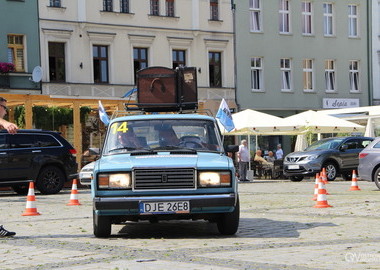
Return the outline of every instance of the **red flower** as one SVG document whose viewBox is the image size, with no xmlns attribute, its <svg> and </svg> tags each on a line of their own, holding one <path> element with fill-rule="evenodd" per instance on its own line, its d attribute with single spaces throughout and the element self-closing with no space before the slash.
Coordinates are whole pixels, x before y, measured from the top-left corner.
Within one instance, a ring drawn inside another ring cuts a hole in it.
<svg viewBox="0 0 380 270">
<path fill-rule="evenodd" d="M 15 71 L 15 67 L 13 63 L 10 63 L 0 62 L 0 73 L 6 73 L 13 72 Z"/>
</svg>

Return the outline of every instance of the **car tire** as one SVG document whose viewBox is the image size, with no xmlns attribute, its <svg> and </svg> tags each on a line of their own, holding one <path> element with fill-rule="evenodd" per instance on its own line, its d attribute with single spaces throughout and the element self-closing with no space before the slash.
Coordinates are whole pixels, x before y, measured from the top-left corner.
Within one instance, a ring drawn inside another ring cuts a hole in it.
<svg viewBox="0 0 380 270">
<path fill-rule="evenodd" d="M 101 216 L 97 215 L 93 210 L 93 232 L 95 236 L 95 237 L 102 238 L 109 237 L 111 234 L 111 230 L 112 226 L 111 221 L 111 217 L 107 216 Z"/>
<path fill-rule="evenodd" d="M 374 177 L 373 175 L 373 179 L 378 189 L 380 189 L 380 166 L 375 172 Z"/>
<path fill-rule="evenodd" d="M 226 213 L 221 216 L 217 221 L 217 226 L 220 233 L 220 234 L 225 235 L 234 235 L 237 231 L 239 226 L 240 212 L 240 206 L 239 199 L 238 197 L 237 202 L 234 211 L 230 213 Z"/>
<path fill-rule="evenodd" d="M 290 176 L 290 180 L 293 182 L 298 182 L 302 181 L 304 177 L 302 176 Z"/>
<path fill-rule="evenodd" d="M 16 185 L 12 186 L 12 189 L 19 195 L 26 195 L 28 194 L 29 186 L 25 184 L 20 184 L 22 185 Z"/>
<path fill-rule="evenodd" d="M 39 174 L 37 180 L 36 184 L 36 188 L 43 194 L 55 194 L 59 192 L 63 187 L 64 186 L 65 178 L 63 172 L 58 167 L 54 166 L 47 166 L 42 169 Z"/>
<path fill-rule="evenodd" d="M 330 162 L 326 162 L 323 166 L 326 170 L 326 176 L 328 181 L 334 181 L 337 176 L 338 170 L 337 166 L 334 163 Z"/>
</svg>

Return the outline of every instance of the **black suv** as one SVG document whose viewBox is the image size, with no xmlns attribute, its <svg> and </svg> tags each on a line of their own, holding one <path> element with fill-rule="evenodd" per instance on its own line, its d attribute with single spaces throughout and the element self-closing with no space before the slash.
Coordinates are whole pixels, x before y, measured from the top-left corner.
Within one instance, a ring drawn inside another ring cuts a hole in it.
<svg viewBox="0 0 380 270">
<path fill-rule="evenodd" d="M 26 194 L 28 190 L 28 182 L 34 181 L 38 190 L 43 194 L 54 194 L 59 192 L 67 181 L 77 172 L 77 165 L 75 156 L 76 151 L 69 142 L 66 141 L 58 132 L 37 130 L 18 130 L 18 134 L 8 134 L 4 129 L 0 133 L 0 186 L 10 186 L 19 194 Z"/>
<path fill-rule="evenodd" d="M 322 168 L 326 168 L 327 179 L 332 182 L 340 173 L 345 180 L 350 180 L 351 178 L 352 171 L 357 169 L 359 162 L 358 154 L 375 138 L 367 137 L 334 137 L 320 140 L 312 144 L 303 151 L 291 153 L 284 158 L 284 175 L 288 177 L 293 181 L 301 181 L 306 176 L 314 176 L 322 170 Z"/>
</svg>

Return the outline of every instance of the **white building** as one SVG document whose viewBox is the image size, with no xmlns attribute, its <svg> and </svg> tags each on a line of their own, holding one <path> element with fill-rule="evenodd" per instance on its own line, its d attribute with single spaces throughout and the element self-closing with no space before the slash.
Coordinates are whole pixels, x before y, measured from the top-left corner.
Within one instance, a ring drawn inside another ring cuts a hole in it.
<svg viewBox="0 0 380 270">
<path fill-rule="evenodd" d="M 135 73 L 138 69 L 151 66 L 175 67 L 180 65 L 197 67 L 198 89 L 198 99 L 203 106 L 215 112 L 224 97 L 234 108 L 235 94 L 234 81 L 233 24 L 230 0 L 64 0 L 39 0 L 41 64 L 44 71 L 42 82 L 42 93 L 47 95 L 101 98 L 119 98 L 135 86 Z"/>
</svg>

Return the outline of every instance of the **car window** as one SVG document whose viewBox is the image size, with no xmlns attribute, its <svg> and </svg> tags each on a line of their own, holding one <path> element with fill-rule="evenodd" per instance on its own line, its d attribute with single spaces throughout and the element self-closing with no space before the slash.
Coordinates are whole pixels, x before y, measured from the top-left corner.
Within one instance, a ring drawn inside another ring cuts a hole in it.
<svg viewBox="0 0 380 270">
<path fill-rule="evenodd" d="M 342 141 L 342 139 L 338 138 L 337 139 L 325 140 L 321 140 L 314 143 L 305 149 L 305 151 L 316 150 L 333 149 L 337 148 L 340 144 Z"/>
<path fill-rule="evenodd" d="M 9 136 L 10 144 L 10 148 L 29 148 L 33 147 L 33 141 L 34 143 L 33 135 L 29 134 L 15 134 L 11 136 Z"/>
<path fill-rule="evenodd" d="M 7 148 L 6 139 L 6 135 L 4 134 L 2 135 L 0 135 L 0 149 L 5 149 Z"/>
<path fill-rule="evenodd" d="M 60 144 L 53 136 L 47 135 L 35 135 L 34 138 L 34 147 L 45 147 L 60 146 Z"/>
<path fill-rule="evenodd" d="M 368 146 L 372 141 L 373 140 L 363 140 L 362 139 L 361 144 L 362 147 L 360 148 L 364 148 Z"/>
<path fill-rule="evenodd" d="M 380 141 L 376 143 L 373 147 L 374 148 L 380 148 Z"/>
</svg>

